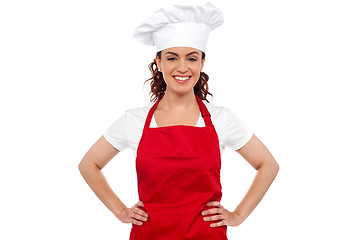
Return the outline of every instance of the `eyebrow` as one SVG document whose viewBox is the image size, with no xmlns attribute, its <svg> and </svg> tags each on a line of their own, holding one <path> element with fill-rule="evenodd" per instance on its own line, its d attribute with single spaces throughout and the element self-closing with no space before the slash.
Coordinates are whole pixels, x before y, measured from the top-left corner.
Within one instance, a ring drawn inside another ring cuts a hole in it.
<svg viewBox="0 0 361 240">
<path fill-rule="evenodd" d="M 185 55 L 188 56 L 194 54 L 198 54 L 199 56 L 199 53 L 195 51 L 191 52 Z M 174 55 L 179 56 L 177 53 L 169 51 L 170 52 L 166 52 L 165 55 L 167 54 L 171 54 Z"/>
</svg>

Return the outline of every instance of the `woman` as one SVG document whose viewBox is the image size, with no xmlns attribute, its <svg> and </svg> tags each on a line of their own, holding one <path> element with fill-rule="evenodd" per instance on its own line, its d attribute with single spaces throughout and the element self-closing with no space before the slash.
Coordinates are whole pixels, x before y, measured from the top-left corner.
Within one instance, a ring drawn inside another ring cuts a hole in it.
<svg viewBox="0 0 361 240">
<path fill-rule="evenodd" d="M 129 109 L 106 132 L 90 149 L 79 164 L 79 168 L 86 181 L 99 198 L 120 221 L 132 224 L 130 239 L 227 239 L 227 226 L 238 226 L 247 218 L 261 200 L 277 174 L 279 167 L 272 155 L 257 137 L 235 116 L 226 108 L 209 104 L 206 98 L 208 94 L 208 77 L 202 70 L 205 60 L 205 48 L 209 32 L 223 23 L 222 15 L 219 9 L 209 3 L 202 6 L 173 6 L 161 9 L 145 20 L 137 29 L 135 35 L 142 43 L 157 46 L 156 60 L 149 65 L 152 73 L 151 91 L 156 102 L 143 108 Z M 234 211 L 229 211 L 220 203 L 222 195 L 220 179 L 221 155 L 225 145 L 235 150 L 257 170 L 257 174 L 247 194 Z M 108 184 L 101 170 L 117 153 L 127 147 L 132 147 L 136 152 L 136 164 L 139 200 L 135 205 L 129 208 L 117 197 Z"/>
</svg>

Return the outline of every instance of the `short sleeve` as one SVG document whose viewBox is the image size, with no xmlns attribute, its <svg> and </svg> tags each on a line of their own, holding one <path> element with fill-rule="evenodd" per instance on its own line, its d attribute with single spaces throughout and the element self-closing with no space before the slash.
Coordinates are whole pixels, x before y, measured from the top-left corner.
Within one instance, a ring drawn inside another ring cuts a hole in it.
<svg viewBox="0 0 361 240">
<path fill-rule="evenodd" d="M 114 122 L 113 122 L 103 134 L 105 139 L 114 147 L 118 150 L 121 151 L 129 147 L 128 132 L 127 133 L 128 119 L 128 110 L 126 110 L 125 113 L 121 116 Z"/>
<path fill-rule="evenodd" d="M 253 135 L 253 130 L 241 119 L 233 113 L 227 108 L 225 108 L 224 112 L 225 132 L 226 136 L 225 139 L 225 143 L 224 145 L 235 151 L 239 149 L 245 145 L 251 138 Z"/>
</svg>

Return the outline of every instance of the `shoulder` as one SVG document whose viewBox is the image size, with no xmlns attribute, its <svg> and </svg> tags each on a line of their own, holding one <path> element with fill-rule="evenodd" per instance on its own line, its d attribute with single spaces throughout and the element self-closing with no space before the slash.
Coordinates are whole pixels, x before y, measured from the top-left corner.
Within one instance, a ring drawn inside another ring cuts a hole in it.
<svg viewBox="0 0 361 240">
<path fill-rule="evenodd" d="M 146 117 L 149 110 L 153 105 L 154 103 L 152 102 L 140 107 L 128 108 L 121 114 L 108 130 L 113 130 L 126 132 L 124 131 L 132 127 L 136 127 L 141 125 L 141 124 L 145 122 Z"/>
<path fill-rule="evenodd" d="M 128 118 L 144 118 L 148 113 L 150 109 L 155 103 L 156 102 L 151 102 L 149 103 L 139 107 L 132 108 L 128 108 L 126 111 L 128 115 Z"/>
<path fill-rule="evenodd" d="M 244 116 L 239 115 L 234 112 L 233 110 L 228 107 L 221 105 L 216 105 L 212 103 L 208 103 L 207 101 L 203 100 L 202 100 L 205 105 L 210 113 L 212 117 L 212 119 L 222 117 L 223 119 L 223 121 L 227 122 L 235 120 L 242 120 Z"/>
<path fill-rule="evenodd" d="M 129 108 L 125 109 L 121 116 L 109 126 L 103 134 L 106 140 L 110 143 L 116 148 L 120 151 L 128 147 L 136 149 L 138 143 L 141 136 L 146 117 L 149 110 L 154 103 L 152 102 L 141 107 Z"/>
<path fill-rule="evenodd" d="M 203 102 L 210 113 L 212 118 L 218 118 L 223 115 L 227 108 L 225 107 L 220 105 L 216 105 L 210 102 L 205 101 L 207 100 L 202 100 L 202 102 Z"/>
<path fill-rule="evenodd" d="M 210 113 L 212 121 L 219 136 L 220 140 L 222 146 L 226 146 L 233 150 L 239 149 L 247 143 L 251 138 L 253 134 L 253 127 L 249 123 L 244 120 L 245 116 L 237 114 L 229 108 L 224 106 L 218 106 L 208 102 L 204 102 Z"/>
</svg>

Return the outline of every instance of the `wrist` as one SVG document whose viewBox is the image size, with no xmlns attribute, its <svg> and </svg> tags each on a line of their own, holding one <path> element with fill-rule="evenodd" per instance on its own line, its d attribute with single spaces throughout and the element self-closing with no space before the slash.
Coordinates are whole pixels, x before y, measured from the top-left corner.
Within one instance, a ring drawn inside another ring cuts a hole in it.
<svg viewBox="0 0 361 240">
<path fill-rule="evenodd" d="M 124 205 L 124 206 L 121 207 L 116 209 L 117 210 L 113 212 L 114 215 L 120 220 L 121 220 L 123 213 L 124 210 L 128 208 Z"/>
<path fill-rule="evenodd" d="M 235 210 L 232 212 L 234 212 L 237 217 L 238 215 L 238 221 L 240 225 L 243 221 L 244 221 L 246 217 L 244 217 L 240 211 Z"/>
</svg>

